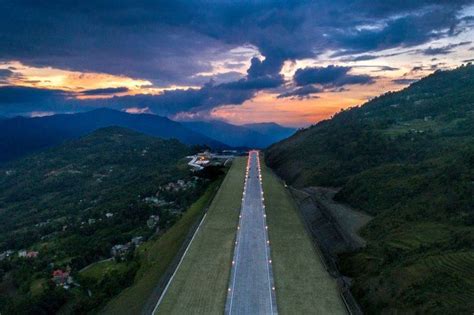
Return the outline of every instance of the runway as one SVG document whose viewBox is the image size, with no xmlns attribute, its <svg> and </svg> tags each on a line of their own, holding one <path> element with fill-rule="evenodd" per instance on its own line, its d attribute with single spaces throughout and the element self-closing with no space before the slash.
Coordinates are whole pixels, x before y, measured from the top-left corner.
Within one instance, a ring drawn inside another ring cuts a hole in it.
<svg viewBox="0 0 474 315">
<path fill-rule="evenodd" d="M 264 196 L 261 184 L 261 177 L 258 151 L 249 151 L 245 186 L 235 244 L 234 253 L 225 310 L 225 314 L 277 314 L 276 295 L 273 279 L 272 264 L 270 252 L 270 243 L 268 239 L 268 228 L 266 221 L 264 202 Z"/>
</svg>

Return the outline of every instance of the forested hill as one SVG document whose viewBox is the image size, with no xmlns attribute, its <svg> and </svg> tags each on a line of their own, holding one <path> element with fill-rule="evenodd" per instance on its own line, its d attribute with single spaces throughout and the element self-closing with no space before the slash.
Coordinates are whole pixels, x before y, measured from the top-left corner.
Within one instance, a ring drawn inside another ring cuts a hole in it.
<svg viewBox="0 0 474 315">
<path fill-rule="evenodd" d="M 329 120 L 323 121 L 307 129 L 301 130 L 291 137 L 271 146 L 266 152 L 267 162 L 288 181 L 298 186 L 304 186 L 312 184 L 327 185 L 343 185 L 351 176 L 373 167 L 392 162 L 414 162 L 423 160 L 437 154 L 449 153 L 449 150 L 439 151 L 450 147 L 465 148 L 461 145 L 472 139 L 474 131 L 474 66 L 465 66 L 455 70 L 435 73 L 399 92 L 390 92 L 374 99 L 362 106 L 342 111 Z"/>
<path fill-rule="evenodd" d="M 83 279 L 79 271 L 90 264 L 110 257 L 113 245 L 126 244 L 136 237 L 146 240 L 155 235 L 157 228 L 164 231 L 175 223 L 184 212 L 207 188 L 209 180 L 199 178 L 189 170 L 185 156 L 190 154 L 190 148 L 176 140 L 164 140 L 117 127 L 108 127 L 94 132 L 79 139 L 68 141 L 56 147 L 32 154 L 25 158 L 0 166 L 0 314 L 53 314 L 64 305 L 68 305 L 69 313 L 85 313 L 103 303 L 132 282 L 139 263 L 130 250 L 122 262 L 115 264 L 109 276 L 98 274 L 94 281 Z M 74 280 L 69 291 L 51 281 L 53 270 L 69 270 Z M 22 250 L 35 254 L 30 258 L 21 258 Z M 171 185 L 180 189 L 165 189 Z"/>
<path fill-rule="evenodd" d="M 121 211 L 124 206 L 137 199 L 137 195 L 152 194 L 160 184 L 166 183 L 182 176 L 184 172 L 178 168 L 178 161 L 184 158 L 190 149 L 176 140 L 167 140 L 146 136 L 124 128 L 108 127 L 97 131 L 80 139 L 71 141 L 59 146 L 3 166 L 0 173 L 0 250 L 17 249 L 31 245 L 41 236 L 41 230 L 30 226 L 45 221 L 66 220 L 84 216 L 87 212 L 89 216 L 95 217 L 106 212 Z"/>
<path fill-rule="evenodd" d="M 454 70 L 434 73 L 401 91 L 388 93 L 374 99 L 359 107 L 340 112 L 331 119 L 298 132 L 293 136 L 270 147 L 266 152 L 267 163 L 288 182 L 299 187 L 316 185 L 342 187 L 336 198 L 377 217 L 361 232 L 368 240 L 367 248 L 342 260 L 345 271 L 355 278 L 354 292 L 367 312 L 394 311 L 468 313 L 474 311 L 474 275 L 472 271 L 474 258 L 474 66 L 468 65 Z"/>
</svg>

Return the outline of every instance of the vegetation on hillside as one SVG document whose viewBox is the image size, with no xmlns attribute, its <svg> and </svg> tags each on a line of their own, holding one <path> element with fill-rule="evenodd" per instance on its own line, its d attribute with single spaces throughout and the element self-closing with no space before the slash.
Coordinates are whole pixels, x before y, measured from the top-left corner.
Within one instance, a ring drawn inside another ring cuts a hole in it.
<svg viewBox="0 0 474 315">
<path fill-rule="evenodd" d="M 346 255 L 340 260 L 343 271 L 355 278 L 353 290 L 368 313 L 399 311 L 470 313 L 474 308 L 474 282 L 471 271 L 474 255 L 474 66 L 468 65 L 451 71 L 437 72 L 399 92 L 391 92 L 378 97 L 359 107 L 342 111 L 329 120 L 318 123 L 269 148 L 266 155 L 268 164 L 293 185 L 301 187 L 314 185 L 343 187 L 335 198 L 376 216 L 361 232 L 368 242 L 368 246 L 359 252 Z"/>
<path fill-rule="evenodd" d="M 99 306 L 133 282 L 142 262 L 134 249 L 143 241 L 160 235 L 176 222 L 187 208 L 206 190 L 211 180 L 195 176 L 189 171 L 184 158 L 192 149 L 175 140 L 164 140 L 147 136 L 123 128 L 111 127 L 99 130 L 82 138 L 3 166 L 0 170 L 0 309 L 1 314 L 53 313 L 59 311 L 84 313 Z M 114 255 L 111 250 L 114 245 L 124 245 Z M 92 263 L 90 269 L 78 272 Z M 112 254 L 115 260 L 96 262 L 111 258 Z"/>
</svg>

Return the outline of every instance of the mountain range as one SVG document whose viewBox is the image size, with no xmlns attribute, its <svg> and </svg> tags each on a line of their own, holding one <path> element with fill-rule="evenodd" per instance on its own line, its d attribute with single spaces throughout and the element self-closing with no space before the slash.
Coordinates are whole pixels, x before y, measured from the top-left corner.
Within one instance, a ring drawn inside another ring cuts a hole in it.
<svg viewBox="0 0 474 315">
<path fill-rule="evenodd" d="M 66 140 L 77 138 L 100 128 L 115 126 L 123 127 L 149 135 L 166 139 L 175 138 L 186 144 L 203 144 L 220 149 L 227 146 L 201 134 L 193 132 L 180 124 L 167 118 L 149 114 L 134 115 L 123 112 L 107 109 L 98 109 L 89 112 L 70 114 L 64 114 L 42 117 L 31 118 L 17 117 L 0 121 L 0 162 L 10 160 L 40 149 L 56 145 Z"/>
<path fill-rule="evenodd" d="M 232 147 L 264 148 L 274 143 L 290 136 L 296 131 L 295 129 L 281 126 L 275 123 L 260 123 L 240 125 L 234 125 L 221 121 L 214 120 L 214 121 L 183 122 L 184 126 L 196 132 L 202 133 L 218 141 L 226 144 Z"/>
<path fill-rule="evenodd" d="M 100 128 L 115 126 L 126 128 L 149 135 L 166 139 L 175 138 L 185 144 L 192 145 L 206 145 L 214 149 L 222 149 L 233 147 L 263 148 L 292 134 L 294 129 L 284 127 L 271 123 L 238 126 L 219 121 L 201 122 L 176 122 L 165 117 L 149 114 L 130 114 L 123 112 L 104 108 L 81 113 L 69 114 L 61 114 L 43 117 L 28 118 L 20 117 L 0 119 L 0 163 L 15 159 L 32 152 L 59 144 L 66 140 L 78 138 Z"/>
</svg>

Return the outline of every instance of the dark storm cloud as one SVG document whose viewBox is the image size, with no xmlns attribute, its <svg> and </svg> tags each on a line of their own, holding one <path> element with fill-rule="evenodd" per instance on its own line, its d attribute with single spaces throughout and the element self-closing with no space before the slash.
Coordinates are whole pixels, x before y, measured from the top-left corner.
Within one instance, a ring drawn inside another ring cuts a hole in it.
<svg viewBox="0 0 474 315">
<path fill-rule="evenodd" d="M 75 94 L 70 92 L 26 87 L 10 86 L 0 87 L 0 112 L 7 115 L 15 113 L 23 114 L 38 110 L 45 111 L 67 112 L 99 107 L 108 107 L 121 110 L 132 107 L 148 108 L 155 114 L 171 116 L 183 111 L 194 112 L 211 109 L 220 105 L 229 104 L 239 105 L 253 97 L 258 90 L 279 87 L 283 82 L 281 75 L 262 75 L 264 76 L 247 77 L 239 80 L 226 83 L 216 84 L 212 81 L 199 88 L 167 90 L 157 95 L 146 94 L 125 96 L 116 96 L 105 99 L 92 99 L 82 100 L 74 98 Z M 80 92 L 81 95 L 93 96 L 114 94 L 129 91 L 125 86 L 117 88 L 109 88 L 88 90 Z"/>
<path fill-rule="evenodd" d="M 323 92 L 323 89 L 316 87 L 312 85 L 308 85 L 303 87 L 297 88 L 291 91 L 278 95 L 277 98 L 289 98 L 287 97 L 294 98 L 302 99 L 309 98 L 317 98 L 317 96 L 313 95 L 319 93 Z"/>
<path fill-rule="evenodd" d="M 346 67 L 330 65 L 326 67 L 308 67 L 303 69 L 299 69 L 295 72 L 294 79 L 296 85 L 301 86 L 312 84 L 318 84 L 323 86 L 334 87 L 357 84 L 370 84 L 374 82 L 373 77 L 366 75 L 353 75 L 348 73 L 351 69 L 351 67 Z"/>
<path fill-rule="evenodd" d="M 223 104 L 230 104 L 239 105 L 253 97 L 261 85 L 256 83 L 243 81 L 241 83 L 221 84 L 215 85 L 212 81 L 197 89 L 186 89 L 168 90 L 158 95 L 144 95 L 116 96 L 104 99 L 88 99 L 82 100 L 74 98 L 72 93 L 59 90 L 52 90 L 12 86 L 0 87 L 0 112 L 6 115 L 11 115 L 15 113 L 23 114 L 39 110 L 44 111 L 67 112 L 94 108 L 107 107 L 121 110 L 133 107 L 148 108 L 155 114 L 166 116 L 171 116 L 183 111 L 195 112 L 210 109 Z"/>
<path fill-rule="evenodd" d="M 456 8 L 459 3 L 453 2 L 451 6 L 444 3 L 439 3 L 435 6 L 426 7 L 420 6 L 418 11 L 385 21 L 382 26 L 373 28 L 356 28 L 343 29 L 338 33 L 335 34 L 334 39 L 343 48 L 337 55 L 342 55 L 387 49 L 397 47 L 408 47 L 425 43 L 435 39 L 457 34 L 458 30 L 457 27 L 461 21 L 456 14 Z M 408 13 L 403 11 L 403 3 L 400 3 L 400 12 Z"/>
<path fill-rule="evenodd" d="M 413 46 L 457 34 L 463 21 L 459 14 L 463 6 L 471 1 L 463 0 L 377 1 L 369 0 L 233 1 L 178 0 L 172 1 L 114 1 L 110 0 L 88 1 L 0 1 L 0 60 L 18 60 L 26 64 L 38 66 L 49 66 L 72 70 L 101 72 L 147 79 L 158 85 L 204 85 L 199 89 L 169 91 L 157 96 L 144 95 L 113 98 L 107 102 L 117 107 L 132 103 L 153 108 L 159 113 L 173 113 L 228 104 L 240 104 L 255 95 L 259 90 L 280 87 L 284 81 L 279 73 L 284 61 L 315 57 L 329 50 L 336 51 L 339 56 L 362 54 L 359 58 L 371 58 L 382 49 Z M 219 84 L 204 84 L 210 78 L 198 74 L 212 71 L 212 61 L 220 56 L 229 62 L 238 64 L 248 60 L 228 58 L 230 49 L 245 45 L 255 47 L 264 56 L 263 60 L 253 58 L 246 77 L 240 78 L 234 73 L 228 74 L 232 81 L 216 79 Z M 340 76 L 327 83 L 337 86 L 348 84 L 367 84 L 372 82 L 372 77 L 348 74 L 345 69 L 324 70 Z M 299 81 L 313 82 L 302 76 Z M 311 77 L 314 72 L 309 71 L 306 76 Z"/>
<path fill-rule="evenodd" d="M 53 66 L 83 71 L 95 71 L 133 76 L 153 80 L 158 83 L 184 83 L 196 73 L 212 70 L 209 61 L 216 55 L 236 46 L 248 44 L 254 45 L 266 58 L 260 71 L 274 71 L 286 60 L 315 57 L 327 47 L 345 52 L 364 52 L 399 46 L 409 46 L 455 33 L 460 20 L 457 14 L 463 5 L 473 1 L 386 1 L 376 2 L 364 0 L 278 1 L 129 1 L 71 1 L 42 2 L 30 1 L 2 1 L 0 13 L 0 55 L 4 59 L 15 59 L 29 64 Z M 379 28 L 361 29 L 359 25 L 369 25 L 379 23 Z"/>
<path fill-rule="evenodd" d="M 67 92 L 62 91 L 58 90 L 51 90 L 32 88 L 28 87 L 12 86 L 2 86 L 0 89 L 0 104 L 24 103 L 49 101 L 57 99 L 62 99 L 67 96 Z"/>
<path fill-rule="evenodd" d="M 6 116 L 23 115 L 27 115 L 32 112 L 39 111 L 65 112 L 70 111 L 78 111 L 83 110 L 81 107 L 71 103 L 72 97 L 73 95 L 68 92 L 60 90 L 51 90 L 17 86 L 2 86 L 0 89 L 0 113 Z"/>
<path fill-rule="evenodd" d="M 106 95 L 119 93 L 123 93 L 128 91 L 130 90 L 126 87 L 118 87 L 116 88 L 103 88 L 87 90 L 81 92 L 82 95 L 92 96 L 97 95 Z"/>
</svg>

